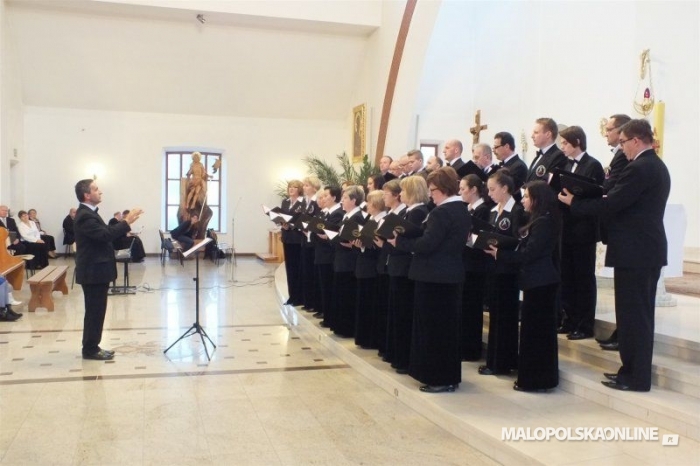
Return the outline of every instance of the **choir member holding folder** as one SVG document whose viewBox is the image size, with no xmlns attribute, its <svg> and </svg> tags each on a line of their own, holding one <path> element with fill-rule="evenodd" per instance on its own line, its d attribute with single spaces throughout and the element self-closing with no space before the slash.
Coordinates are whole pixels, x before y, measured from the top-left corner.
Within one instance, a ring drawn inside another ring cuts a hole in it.
<svg viewBox="0 0 700 466">
<path fill-rule="evenodd" d="M 380 251 L 371 240 L 368 244 L 360 238 L 355 238 L 352 245 L 360 251 L 356 264 L 355 275 L 357 282 L 357 294 L 355 312 L 355 343 L 363 349 L 376 349 L 376 339 L 375 332 L 377 297 L 378 275 L 377 264 Z M 379 221 L 386 215 L 382 190 L 375 190 L 368 193 L 366 201 L 367 211 L 370 215 L 368 222 L 360 228 L 360 233 L 370 232 L 372 237 Z"/>
<path fill-rule="evenodd" d="M 519 291 L 517 285 L 517 277 L 518 267 L 512 264 L 490 260 L 487 278 L 489 282 L 489 329 L 486 364 L 479 367 L 479 375 L 507 374 L 517 368 Z M 491 211 L 489 221 L 497 233 L 504 236 L 518 237 L 518 231 L 523 222 L 523 207 L 513 199 L 514 183 L 507 168 L 499 170 L 489 177 L 487 184 L 490 198 L 497 204 Z"/>
<path fill-rule="evenodd" d="M 561 225 L 560 215 L 556 196 L 551 188 L 543 181 L 534 181 L 525 185 L 522 202 L 525 210 L 531 214 L 528 223 L 520 229 L 520 234 L 523 238 L 516 252 L 492 247 L 487 251 L 498 263 L 511 264 L 519 267 L 518 285 L 523 291 L 523 298 L 518 365 L 518 378 L 513 387 L 518 391 L 545 391 L 558 386 L 558 358 L 556 326 L 557 314 L 555 303 L 559 278 L 559 272 L 556 267 Z"/>
<path fill-rule="evenodd" d="M 308 223 L 302 221 L 317 215 L 320 209 L 317 202 L 317 192 L 320 188 L 320 180 L 314 176 L 310 176 L 303 179 L 304 205 L 304 211 L 298 223 L 304 237 L 302 242 L 300 271 L 301 277 L 302 299 L 303 309 L 308 310 L 315 309 L 316 305 L 316 287 L 317 278 L 314 264 L 315 246 L 316 235 L 308 231 Z"/>
<path fill-rule="evenodd" d="M 465 272 L 462 300 L 462 335 L 461 339 L 462 345 L 461 356 L 464 361 L 478 361 L 482 356 L 483 313 L 486 290 L 487 257 L 482 250 L 473 248 L 470 237 L 463 252 L 463 261 Z M 479 220 L 490 227 L 488 220 L 494 204 L 488 197 L 486 190 L 486 185 L 476 174 L 469 174 L 460 181 L 460 195 L 467 206 L 472 219 L 472 232 L 478 235 L 479 231 L 475 226 L 475 221 Z"/>
<path fill-rule="evenodd" d="M 395 240 L 397 248 L 414 252 L 408 277 L 415 282 L 413 327 L 412 331 L 409 374 L 424 385 L 420 387 L 421 391 L 431 393 L 450 392 L 455 390 L 461 381 L 461 354 L 460 350 L 462 283 L 464 279 L 464 267 L 462 261 L 462 254 L 466 238 L 471 228 L 471 221 L 466 207 L 458 195 L 459 183 L 455 170 L 451 167 L 443 167 L 428 175 L 427 183 L 430 194 L 436 206 L 426 219 L 423 235 L 417 238 L 409 238 L 400 234 Z"/>
<path fill-rule="evenodd" d="M 414 281 L 408 277 L 412 256 L 412 251 L 409 246 L 397 247 L 395 237 L 391 240 L 387 239 L 390 246 L 388 262 L 388 271 L 390 278 L 389 303 L 387 325 L 387 354 L 394 369 L 401 374 L 408 374 L 411 349 L 411 339 L 413 314 Z M 425 179 L 420 176 L 408 176 L 400 181 L 401 195 L 402 201 L 408 205 L 403 218 L 416 227 L 422 225 L 428 214 L 426 204 L 428 200 L 428 189 Z"/>
<path fill-rule="evenodd" d="M 298 180 L 293 180 L 288 183 L 288 193 L 289 197 L 283 200 L 281 206 L 280 213 L 289 216 L 287 221 L 281 223 L 282 233 L 282 240 L 285 259 L 285 268 L 287 277 L 288 291 L 289 297 L 286 303 L 293 306 L 301 305 L 303 301 L 301 279 L 301 246 L 305 236 L 297 229 L 293 225 L 294 222 L 304 210 L 305 206 L 302 194 L 303 188 L 302 182 Z"/>
<path fill-rule="evenodd" d="M 564 316 L 559 332 L 566 333 L 569 340 L 579 340 L 593 337 L 597 291 L 595 272 L 596 245 L 600 238 L 600 234 L 598 217 L 593 215 L 581 216 L 573 216 L 568 206 L 561 204 L 563 219 L 561 261 L 561 298 Z M 562 150 L 567 157 L 568 163 L 565 170 L 575 176 L 590 180 L 589 184 L 597 189 L 597 197 L 601 197 L 603 192 L 604 170 L 601 163 L 586 153 L 586 135 L 580 126 L 570 126 L 560 133 Z M 582 197 L 584 191 L 565 184 L 566 174 L 561 175 L 562 186 Z"/>
<path fill-rule="evenodd" d="M 335 186 L 328 186 L 323 189 L 319 198 L 323 210 L 316 219 L 319 219 L 310 228 L 318 238 L 315 248 L 315 252 L 314 263 L 317 268 L 321 299 L 320 300 L 320 308 L 314 316 L 320 318 L 325 318 L 326 311 L 332 307 L 333 264 L 334 260 L 334 248 L 324 231 L 324 227 L 341 223 L 344 212 L 339 203 L 341 195 L 340 188 Z M 324 320 L 319 324 L 323 327 L 328 327 Z"/>
<path fill-rule="evenodd" d="M 341 199 L 341 203 L 344 214 L 339 234 L 332 239 L 334 246 L 333 279 L 333 302 L 330 309 L 326 310 L 324 319 L 326 324 L 339 336 L 348 338 L 354 336 L 355 324 L 356 283 L 355 272 L 357 256 L 357 251 L 353 251 L 352 242 L 347 240 L 353 235 L 343 237 L 343 233 L 350 233 L 359 225 L 364 223 L 365 218 L 360 208 L 365 196 L 363 187 L 355 185 L 351 185 L 344 189 Z"/>
<path fill-rule="evenodd" d="M 389 300 L 392 281 L 388 272 L 388 264 L 389 254 L 393 247 L 382 238 L 375 235 L 374 242 L 376 246 L 380 249 L 377 266 L 378 270 L 377 298 L 376 317 L 376 345 L 378 349 L 379 356 L 385 361 L 390 361 L 393 348 L 393 343 L 388 350 L 388 318 Z M 393 214 L 403 216 L 407 207 L 401 200 L 400 194 L 401 190 L 399 179 L 392 179 L 385 183 L 382 188 L 383 197 L 385 208 L 389 210 L 387 214 Z M 385 220 L 386 216 L 378 221 L 378 229 L 382 226 Z"/>
</svg>

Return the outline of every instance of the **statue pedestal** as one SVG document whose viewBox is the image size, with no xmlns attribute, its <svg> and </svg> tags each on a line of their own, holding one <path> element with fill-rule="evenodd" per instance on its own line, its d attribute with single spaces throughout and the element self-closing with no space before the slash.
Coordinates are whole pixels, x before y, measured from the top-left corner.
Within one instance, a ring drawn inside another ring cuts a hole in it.
<svg viewBox="0 0 700 466">
<path fill-rule="evenodd" d="M 265 262 L 276 263 L 280 263 L 284 261 L 284 253 L 281 238 L 281 230 L 270 230 L 268 233 L 268 253 L 259 253 L 255 256 Z"/>
</svg>

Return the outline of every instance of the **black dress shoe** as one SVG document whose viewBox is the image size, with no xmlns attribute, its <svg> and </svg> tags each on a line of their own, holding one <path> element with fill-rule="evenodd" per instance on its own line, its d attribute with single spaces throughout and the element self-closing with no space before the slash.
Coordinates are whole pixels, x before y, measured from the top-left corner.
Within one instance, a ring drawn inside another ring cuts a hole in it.
<svg viewBox="0 0 700 466">
<path fill-rule="evenodd" d="M 478 373 L 482 375 L 495 375 L 495 372 L 493 371 L 485 365 L 481 365 L 478 369 Z"/>
<path fill-rule="evenodd" d="M 573 331 L 567 335 L 567 339 L 572 341 L 577 340 L 581 340 L 591 338 L 594 336 L 591 334 L 586 333 L 578 331 Z"/>
<path fill-rule="evenodd" d="M 522 392 L 537 393 L 544 393 L 548 392 L 549 389 L 543 388 L 526 388 L 519 386 L 515 381 L 513 388 L 516 391 Z"/>
<path fill-rule="evenodd" d="M 442 385 L 438 386 L 428 385 L 424 385 L 419 388 L 420 391 L 428 393 L 437 393 L 450 392 L 454 392 L 459 385 Z"/>
<path fill-rule="evenodd" d="M 7 314 L 16 318 L 17 319 L 18 319 L 23 316 L 23 313 L 18 313 L 14 311 L 11 307 L 12 306 L 8 304 L 5 309 L 6 309 Z"/>
<path fill-rule="evenodd" d="M 396 371 L 396 373 L 403 375 L 408 374 L 408 369 L 402 368 L 398 368 L 394 370 Z"/>
<path fill-rule="evenodd" d="M 604 344 L 617 343 L 618 339 L 617 336 L 617 330 L 616 330 L 606 339 L 600 339 L 596 338 L 596 341 L 600 344 Z"/>
<path fill-rule="evenodd" d="M 634 388 L 628 385 L 619 382 L 617 380 L 613 381 L 600 381 L 605 386 L 616 390 L 625 391 L 647 392 L 651 389 L 644 389 Z"/>
<path fill-rule="evenodd" d="M 312 317 L 319 318 L 323 318 L 324 315 L 323 312 L 317 312 L 313 314 Z"/>
<path fill-rule="evenodd" d="M 600 344 L 601 349 L 608 351 L 619 351 L 619 346 L 618 342 L 611 342 L 613 343 L 608 343 Z"/>
<path fill-rule="evenodd" d="M 0 321 L 11 322 L 18 320 L 21 317 L 8 313 L 5 308 L 0 308 Z"/>
<path fill-rule="evenodd" d="M 111 360 L 115 357 L 113 353 L 111 354 L 102 350 L 98 351 L 98 352 L 90 354 L 83 354 L 83 359 L 94 360 L 103 360 L 101 361 Z"/>
<path fill-rule="evenodd" d="M 618 376 L 618 374 L 616 373 L 604 373 L 603 375 L 608 379 L 612 381 L 616 381 Z"/>
<path fill-rule="evenodd" d="M 330 328 L 330 326 L 324 321 L 326 320 L 322 320 L 319 324 L 321 327 L 326 328 Z"/>
<path fill-rule="evenodd" d="M 305 305 L 303 305 L 301 309 L 305 311 L 312 311 L 313 309 L 309 307 L 308 307 Z"/>
</svg>

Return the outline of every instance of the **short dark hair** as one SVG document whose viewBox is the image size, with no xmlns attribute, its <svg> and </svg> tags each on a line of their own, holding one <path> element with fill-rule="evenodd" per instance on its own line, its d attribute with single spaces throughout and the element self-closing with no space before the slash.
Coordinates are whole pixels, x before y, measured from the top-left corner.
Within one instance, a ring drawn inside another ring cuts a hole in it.
<svg viewBox="0 0 700 466">
<path fill-rule="evenodd" d="M 412 150 L 407 153 L 407 156 L 410 157 L 416 157 L 422 161 L 423 161 L 424 157 L 422 152 L 421 151 L 416 149 L 417 150 Z"/>
<path fill-rule="evenodd" d="M 547 183 L 541 180 L 537 180 L 527 183 L 524 187 L 530 199 L 530 217 L 528 222 L 524 227 L 519 230 L 522 235 L 538 218 L 550 215 L 554 224 L 556 231 L 560 232 L 561 223 L 560 210 L 558 207 L 558 200 L 556 194 Z"/>
<path fill-rule="evenodd" d="M 632 118 L 625 114 L 615 114 L 610 116 L 610 120 L 614 120 L 615 126 L 615 128 L 619 128 L 631 120 L 631 119 Z"/>
<path fill-rule="evenodd" d="M 632 119 L 620 128 L 620 132 L 625 134 L 629 138 L 636 138 L 642 140 L 644 143 L 649 144 L 653 143 L 654 138 L 652 129 L 648 121 L 644 119 Z"/>
<path fill-rule="evenodd" d="M 341 197 L 341 188 L 337 186 L 326 186 L 324 189 L 333 197 L 335 202 L 339 202 L 339 201 Z"/>
<path fill-rule="evenodd" d="M 549 131 L 552 135 L 552 139 L 555 140 L 558 135 L 558 127 L 556 121 L 551 118 L 537 118 L 536 123 L 541 125 L 545 131 Z"/>
<path fill-rule="evenodd" d="M 374 188 L 376 190 L 381 190 L 385 182 L 385 178 L 381 175 L 379 174 L 377 175 L 373 175 L 369 177 L 373 180 Z"/>
<path fill-rule="evenodd" d="M 122 214 L 124 216 L 128 215 L 130 211 L 131 210 L 127 209 L 123 211 Z"/>
<path fill-rule="evenodd" d="M 447 196 L 451 196 L 456 195 L 459 191 L 459 178 L 453 167 L 442 167 L 429 174 L 426 181 L 428 185 L 432 185 Z"/>
<path fill-rule="evenodd" d="M 587 147 L 586 140 L 586 135 L 583 129 L 579 126 L 570 126 L 561 131 L 560 135 L 562 139 L 566 140 L 571 145 L 579 148 L 583 151 L 585 151 Z"/>
<path fill-rule="evenodd" d="M 501 145 L 507 145 L 509 146 L 511 150 L 515 150 L 515 142 L 514 138 L 512 134 L 508 132 L 499 132 L 494 135 L 494 139 L 500 139 L 501 143 Z"/>
<path fill-rule="evenodd" d="M 501 168 L 489 176 L 489 179 L 493 179 L 499 186 L 504 186 L 508 189 L 508 193 L 512 195 L 514 193 L 515 187 L 514 182 L 509 170 L 506 168 Z"/>
<path fill-rule="evenodd" d="M 95 181 L 91 179 L 83 179 L 76 183 L 75 188 L 75 193 L 78 200 L 81 203 L 85 201 L 84 196 L 91 193 L 90 185 Z"/>
<path fill-rule="evenodd" d="M 444 163 L 444 161 L 439 156 L 435 155 L 436 156 L 432 156 L 436 159 L 436 161 L 439 167 L 443 167 Z"/>
<path fill-rule="evenodd" d="M 19 218 L 24 215 L 27 214 L 28 216 L 28 213 L 26 211 L 22 210 L 20 210 L 17 215 L 18 219 Z"/>
</svg>

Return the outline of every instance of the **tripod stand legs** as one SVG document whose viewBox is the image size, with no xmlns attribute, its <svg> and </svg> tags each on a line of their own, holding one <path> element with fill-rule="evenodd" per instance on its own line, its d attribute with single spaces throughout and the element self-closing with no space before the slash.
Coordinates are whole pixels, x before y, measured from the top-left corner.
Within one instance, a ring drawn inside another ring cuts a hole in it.
<svg viewBox="0 0 700 466">
<path fill-rule="evenodd" d="M 207 356 L 208 360 L 212 360 L 211 359 L 205 339 L 206 338 L 215 350 L 216 346 L 198 322 L 195 322 L 190 328 L 165 350 L 164 349 L 164 354 L 172 348 L 176 344 L 183 339 L 190 336 L 194 335 L 195 333 L 199 334 Z"/>
</svg>

